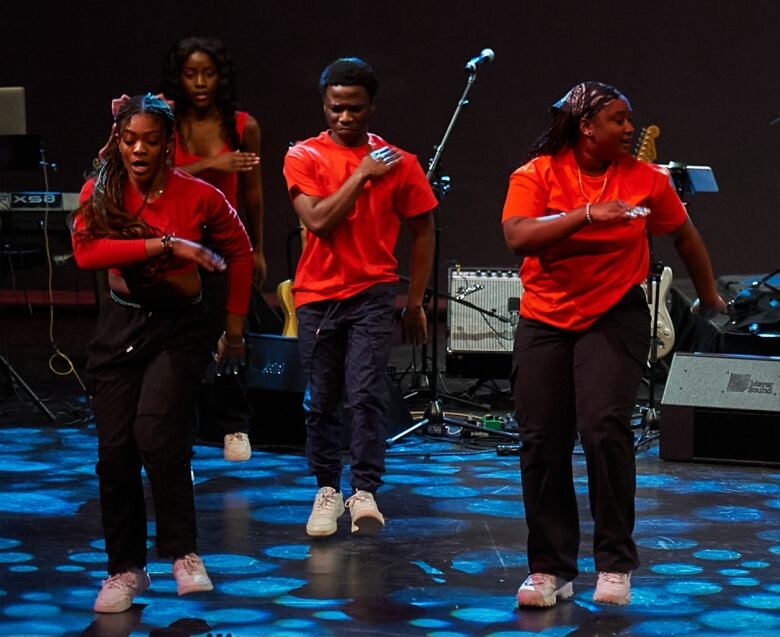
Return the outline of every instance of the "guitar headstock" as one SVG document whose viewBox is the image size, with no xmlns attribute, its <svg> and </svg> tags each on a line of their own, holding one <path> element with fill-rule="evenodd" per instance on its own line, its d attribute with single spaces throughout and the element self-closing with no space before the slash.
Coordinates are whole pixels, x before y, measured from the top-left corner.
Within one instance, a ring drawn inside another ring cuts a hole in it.
<svg viewBox="0 0 780 637">
<path fill-rule="evenodd" d="M 655 161 L 657 154 L 655 141 L 660 135 L 660 128 L 655 125 L 650 125 L 642 129 L 634 154 L 635 158 L 641 161 L 651 162 Z"/>
</svg>

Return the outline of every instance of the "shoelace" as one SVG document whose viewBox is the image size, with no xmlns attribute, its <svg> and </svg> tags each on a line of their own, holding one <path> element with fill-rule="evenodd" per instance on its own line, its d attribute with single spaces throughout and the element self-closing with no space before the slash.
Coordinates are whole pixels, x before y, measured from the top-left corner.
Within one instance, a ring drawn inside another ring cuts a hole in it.
<svg viewBox="0 0 780 637">
<path fill-rule="evenodd" d="M 182 558 L 183 564 L 185 570 L 188 575 L 193 575 L 198 568 L 202 564 L 202 560 L 193 554 L 189 554 Z"/>
<path fill-rule="evenodd" d="M 542 573 L 533 573 L 528 575 L 524 583 L 524 585 L 536 586 L 545 584 L 547 581 L 549 576 Z"/>
<path fill-rule="evenodd" d="M 373 499 L 370 493 L 362 491 L 358 491 L 353 495 L 345 502 L 345 507 L 350 508 L 355 505 L 358 505 L 362 503 L 369 503 Z"/>
<path fill-rule="evenodd" d="M 619 585 L 624 585 L 628 574 L 621 573 L 603 572 L 599 572 L 599 578 L 606 582 L 610 584 Z"/>
<path fill-rule="evenodd" d="M 335 507 L 336 496 L 336 492 L 334 490 L 333 492 L 319 493 L 316 500 L 316 508 L 318 512 L 319 512 L 325 509 L 330 509 Z"/>
<path fill-rule="evenodd" d="M 137 586 L 134 574 L 126 570 L 125 572 L 119 573 L 109 577 L 103 581 L 103 585 L 109 588 L 118 588 L 126 586 L 133 587 Z"/>
</svg>

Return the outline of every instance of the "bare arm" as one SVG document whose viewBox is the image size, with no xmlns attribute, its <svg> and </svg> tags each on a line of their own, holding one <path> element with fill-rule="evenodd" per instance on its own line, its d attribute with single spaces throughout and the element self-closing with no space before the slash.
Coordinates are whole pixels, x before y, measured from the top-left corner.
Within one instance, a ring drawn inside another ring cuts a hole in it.
<svg viewBox="0 0 780 637">
<path fill-rule="evenodd" d="M 264 202 L 263 198 L 261 166 L 258 161 L 250 170 L 239 175 L 239 187 L 238 191 L 249 226 L 248 230 L 253 246 L 253 254 L 255 270 L 254 275 L 254 284 L 257 289 L 261 287 L 267 276 L 267 268 L 264 253 L 263 243 L 264 237 Z M 253 154 L 259 157 L 261 144 L 261 130 L 255 118 L 249 116 L 245 125 L 242 150 Z"/>
<path fill-rule="evenodd" d="M 542 217 L 512 217 L 503 222 L 503 231 L 506 244 L 516 254 L 520 256 L 535 255 L 567 238 L 587 225 L 622 218 L 632 220 L 625 213 L 630 207 L 624 202 L 618 200 L 593 205 L 589 207 L 590 223 L 586 215 L 586 207 L 577 208 L 565 214 L 561 213 Z"/>
<path fill-rule="evenodd" d="M 709 255 L 701 236 L 689 218 L 678 228 L 671 233 L 676 251 L 683 262 L 699 297 L 692 308 L 693 311 L 700 311 L 705 318 L 710 318 L 726 310 L 726 304 L 717 291 Z"/>
<path fill-rule="evenodd" d="M 325 198 L 309 195 L 299 192 L 293 194 L 293 207 L 306 228 L 316 236 L 325 237 L 342 221 L 353 208 L 366 183 L 371 179 L 376 179 L 393 170 L 401 160 L 400 153 L 385 146 L 384 148 L 366 155 L 355 170 L 346 180 L 337 191 Z"/>
<path fill-rule="evenodd" d="M 424 293 L 431 274 L 435 239 L 433 214 L 429 212 L 409 218 L 407 222 L 412 238 L 412 245 L 410 257 L 410 280 L 407 301 L 403 314 L 403 333 L 404 339 L 416 345 L 427 341 L 427 323 L 424 309 L 422 305 Z"/>
</svg>

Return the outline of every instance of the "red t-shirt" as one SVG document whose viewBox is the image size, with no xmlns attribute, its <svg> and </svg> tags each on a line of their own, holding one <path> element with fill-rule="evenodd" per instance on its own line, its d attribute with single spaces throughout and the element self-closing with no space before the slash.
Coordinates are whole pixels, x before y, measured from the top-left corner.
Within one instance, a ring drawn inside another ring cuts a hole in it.
<svg viewBox="0 0 780 637">
<path fill-rule="evenodd" d="M 518 169 L 511 175 L 502 221 L 516 216 L 539 217 L 580 208 L 597 199 L 604 202 L 620 199 L 631 205 L 650 208 L 650 215 L 631 220 L 589 225 L 539 254 L 525 257 L 520 269 L 524 291 L 521 302 L 521 315 L 565 329 L 578 331 L 586 329 L 616 303 L 629 289 L 647 278 L 649 263 L 647 232 L 655 235 L 666 234 L 679 227 L 688 218 L 685 208 L 674 190 L 667 171 L 655 165 L 626 156 L 609 168 L 605 178 L 582 175 L 582 194 L 573 152 L 569 147 L 555 156 L 540 155 Z"/>
<path fill-rule="evenodd" d="M 296 307 L 315 301 L 348 298 L 376 284 L 398 281 L 397 261 L 394 255 L 401 219 L 431 211 L 438 203 L 415 156 L 397 148 L 403 158 L 396 168 L 380 178 L 366 183 L 352 210 L 327 237 L 318 237 L 310 233 L 298 264 L 293 289 Z M 287 152 L 284 164 L 284 173 L 291 198 L 299 194 L 325 198 L 337 191 L 355 170 L 370 148 L 388 145 L 386 141 L 374 134 L 369 134 L 369 143 L 360 147 L 347 147 L 335 143 L 326 131 L 315 137 L 298 143 Z"/>
<path fill-rule="evenodd" d="M 197 177 L 213 185 L 222 192 L 234 208 L 238 207 L 237 200 L 238 176 L 237 172 L 227 172 L 210 169 L 198 173 Z M 189 153 L 182 143 L 177 130 L 174 137 L 175 143 L 174 156 L 175 166 L 179 167 L 189 165 L 205 158 Z M 248 112 L 235 111 L 236 130 L 240 141 L 243 141 L 243 136 L 248 116 Z M 235 152 L 226 142 L 219 154 Z"/>
<path fill-rule="evenodd" d="M 223 194 L 209 184 L 177 170 L 168 170 L 163 193 L 154 202 L 143 204 L 143 198 L 131 184 L 125 184 L 123 208 L 128 211 L 140 211 L 140 217 L 162 235 L 171 233 L 181 238 L 202 243 L 204 232 L 208 233 L 210 244 L 226 260 L 228 291 L 226 308 L 229 313 L 247 314 L 253 270 L 252 246 L 246 233 L 235 211 L 226 200 Z M 147 261 L 144 239 L 121 239 L 107 238 L 85 239 L 73 234 L 72 239 L 75 261 L 84 269 L 111 269 L 123 276 L 123 270 L 135 267 Z M 190 260 L 175 259 L 164 271 L 159 270 L 154 274 L 160 278 L 196 269 L 196 264 Z M 92 196 L 94 181 L 89 179 L 82 188 L 79 202 L 84 203 Z M 75 219 L 74 230 L 82 229 L 83 224 L 78 214 Z"/>
</svg>

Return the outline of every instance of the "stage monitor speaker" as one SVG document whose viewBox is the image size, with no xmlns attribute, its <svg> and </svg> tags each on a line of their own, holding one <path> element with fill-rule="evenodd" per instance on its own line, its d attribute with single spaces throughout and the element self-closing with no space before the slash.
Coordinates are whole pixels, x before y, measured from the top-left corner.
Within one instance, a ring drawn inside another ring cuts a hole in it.
<svg viewBox="0 0 780 637">
<path fill-rule="evenodd" d="M 306 439 L 303 406 L 306 379 L 301 367 L 298 348 L 298 339 L 279 335 L 250 333 L 246 337 L 248 363 L 245 375 L 248 401 L 253 411 L 250 434 L 252 446 L 304 448 Z M 386 417 L 387 434 L 391 436 L 413 425 L 413 419 L 397 387 L 386 373 L 385 381 L 389 397 L 389 406 Z M 221 442 L 225 432 L 218 430 L 211 415 L 201 414 L 200 436 L 204 441 Z M 349 409 L 343 408 L 339 412 L 339 418 L 345 423 L 343 445 L 349 448 L 351 416 Z"/>
<path fill-rule="evenodd" d="M 458 268 L 448 269 L 448 284 L 446 368 L 448 374 L 477 378 L 508 378 L 510 373 L 514 334 L 519 315 L 519 308 L 522 286 L 517 270 L 493 268 Z"/>
<path fill-rule="evenodd" d="M 671 364 L 661 404 L 660 457 L 666 460 L 737 463 L 780 466 L 780 358 L 721 354 L 677 353 Z"/>
</svg>

